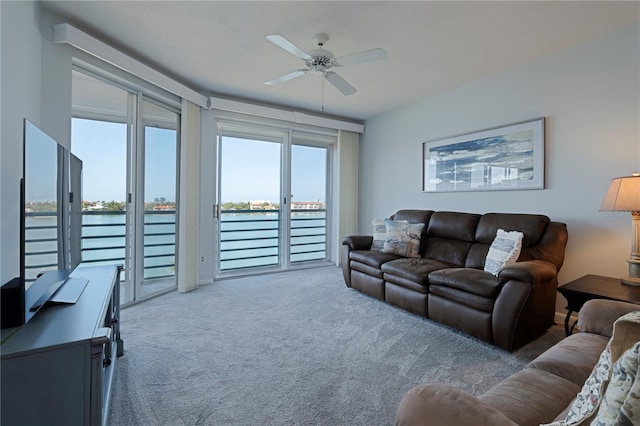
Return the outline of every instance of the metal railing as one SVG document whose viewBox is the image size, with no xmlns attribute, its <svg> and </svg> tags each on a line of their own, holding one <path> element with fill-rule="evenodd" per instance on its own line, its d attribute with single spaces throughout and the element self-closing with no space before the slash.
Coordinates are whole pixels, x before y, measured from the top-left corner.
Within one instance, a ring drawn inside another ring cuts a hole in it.
<svg viewBox="0 0 640 426">
<path fill-rule="evenodd" d="M 81 239 L 82 265 L 114 263 L 125 264 L 126 235 L 125 230 L 125 211 L 83 211 L 82 235 Z M 146 211 L 144 225 L 144 280 L 166 278 L 175 276 L 175 211 Z M 26 212 L 27 224 L 25 231 L 25 267 L 28 280 L 33 281 L 37 272 L 57 268 L 57 225 L 56 213 Z M 163 220 L 156 220 L 160 215 Z"/>
<path fill-rule="evenodd" d="M 261 266 L 273 266 L 278 264 L 280 257 L 280 231 L 281 223 L 279 210 L 263 209 L 265 210 L 222 210 L 220 220 L 220 270 L 222 271 Z M 307 210 L 292 210 L 291 215 L 291 233 L 289 243 L 292 263 L 314 260 L 326 260 L 326 244 L 327 228 L 326 209 L 309 209 Z"/>
<path fill-rule="evenodd" d="M 220 225 L 220 270 L 230 270 L 250 267 L 278 265 L 280 256 L 280 212 L 276 210 L 222 210 Z M 82 264 L 125 263 L 126 239 L 125 211 L 82 211 Z M 144 280 L 151 280 L 175 276 L 175 211 L 146 211 L 144 226 Z M 327 225 L 326 210 L 311 209 L 307 210 L 292 210 L 291 217 L 290 250 L 292 263 L 327 259 Z M 57 268 L 57 237 L 56 214 L 52 213 L 27 213 L 28 222 L 26 229 L 26 269 L 34 272 Z"/>
</svg>

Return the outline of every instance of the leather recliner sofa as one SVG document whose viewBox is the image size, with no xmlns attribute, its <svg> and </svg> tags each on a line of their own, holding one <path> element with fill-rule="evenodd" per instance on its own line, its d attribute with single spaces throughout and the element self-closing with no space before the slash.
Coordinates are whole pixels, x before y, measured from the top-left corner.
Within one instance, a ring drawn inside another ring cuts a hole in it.
<svg viewBox="0 0 640 426">
<path fill-rule="evenodd" d="M 538 337 L 554 323 L 558 271 L 562 266 L 568 234 L 565 223 L 551 221 L 547 216 L 531 214 L 495 213 L 480 214 L 424 210 L 399 210 L 389 219 L 424 224 L 420 240 L 419 257 L 404 257 L 387 252 L 371 250 L 373 236 L 347 236 L 342 241 L 341 264 L 346 285 L 364 293 L 411 312 L 445 324 L 507 350 L 512 351 Z M 521 252 L 516 263 L 505 267 L 496 276 L 484 270 L 485 260 L 498 229 L 523 232 Z"/>
</svg>

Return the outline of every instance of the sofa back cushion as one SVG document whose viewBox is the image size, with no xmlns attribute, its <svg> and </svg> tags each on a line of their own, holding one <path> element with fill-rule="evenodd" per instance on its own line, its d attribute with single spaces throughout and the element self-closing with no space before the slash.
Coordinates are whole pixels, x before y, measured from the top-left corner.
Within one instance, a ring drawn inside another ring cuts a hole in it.
<svg viewBox="0 0 640 426">
<path fill-rule="evenodd" d="M 443 262 L 449 263 L 460 267 L 464 266 L 468 251 L 475 241 L 476 228 L 480 218 L 479 214 L 453 212 L 434 212 L 431 216 L 427 229 L 427 236 L 422 257 L 433 259 Z"/>
<path fill-rule="evenodd" d="M 545 260 L 554 264 L 558 270 L 562 266 L 567 239 L 566 224 L 552 221 L 544 215 L 508 213 L 488 213 L 483 215 L 470 213 L 407 209 L 397 211 L 390 219 L 406 221 L 410 223 L 424 223 L 420 246 L 420 257 L 432 259 L 461 267 L 483 269 L 487 254 L 498 229 L 523 232 L 522 248 L 518 261 Z"/>
<path fill-rule="evenodd" d="M 547 216 L 531 214 L 487 213 L 483 215 L 479 220 L 475 235 L 475 242 L 469 251 L 466 261 L 465 266 L 469 267 L 482 269 L 490 247 L 495 238 L 498 228 L 508 232 L 513 231 L 523 232 L 522 248 L 519 259 L 520 261 L 527 260 L 542 259 L 534 249 L 540 242 L 551 220 Z"/>
</svg>

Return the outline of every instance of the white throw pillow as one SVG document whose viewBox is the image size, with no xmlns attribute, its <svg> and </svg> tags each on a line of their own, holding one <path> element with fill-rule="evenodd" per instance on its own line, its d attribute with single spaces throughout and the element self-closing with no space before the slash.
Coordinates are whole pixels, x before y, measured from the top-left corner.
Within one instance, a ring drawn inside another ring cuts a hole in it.
<svg viewBox="0 0 640 426">
<path fill-rule="evenodd" d="M 485 262 L 484 270 L 497 276 L 501 269 L 508 265 L 512 264 L 516 262 L 520 254 L 522 246 L 522 240 L 524 236 L 522 232 L 514 231 L 507 232 L 498 228 L 496 236 L 489 249 Z"/>
</svg>

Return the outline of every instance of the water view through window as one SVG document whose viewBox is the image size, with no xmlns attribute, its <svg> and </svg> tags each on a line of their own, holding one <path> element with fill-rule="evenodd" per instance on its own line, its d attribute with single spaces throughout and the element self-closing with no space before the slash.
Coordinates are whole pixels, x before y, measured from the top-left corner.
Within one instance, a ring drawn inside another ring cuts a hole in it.
<svg viewBox="0 0 640 426">
<path fill-rule="evenodd" d="M 324 261 L 327 257 L 327 190 L 328 148 L 296 144 L 289 145 L 288 168 L 289 183 L 283 183 L 283 150 L 288 147 L 280 142 L 227 137 L 221 140 L 219 171 L 220 186 L 218 194 L 220 206 L 217 271 L 235 271 L 259 267 L 280 267 L 310 261 Z M 127 261 L 136 249 L 128 223 L 136 223 L 128 215 L 133 205 L 128 199 L 132 148 L 128 143 L 127 123 L 75 118 L 72 122 L 72 150 L 83 162 L 82 239 L 82 266 L 119 263 L 125 265 L 125 272 L 132 267 Z M 141 252 L 141 284 L 155 289 L 164 282 L 175 283 L 176 265 L 176 209 L 177 143 L 176 130 L 147 126 L 144 130 L 144 149 L 137 152 L 142 169 L 142 197 L 138 196 L 138 208 L 143 207 L 142 240 L 137 249 Z M 54 234 L 50 244 L 55 246 L 55 215 L 35 214 L 27 217 L 27 226 L 32 228 L 32 235 L 41 237 L 50 228 Z M 45 254 L 32 262 L 55 265 L 56 258 L 47 259 Z M 134 300 L 131 292 L 123 291 L 123 302 Z M 122 277 L 123 287 L 134 286 Z M 286 186 L 290 193 L 284 198 L 282 192 Z"/>
<path fill-rule="evenodd" d="M 326 260 L 327 230 L 326 199 L 327 151 L 325 147 L 308 146 L 292 144 L 290 148 L 290 166 L 281 162 L 286 145 L 276 138 L 271 140 L 223 136 L 220 140 L 219 176 L 220 181 L 219 202 L 221 207 L 218 238 L 220 256 L 217 270 L 221 272 L 253 267 L 285 267 L 299 262 Z M 283 170 L 289 170 L 290 181 L 283 177 Z M 290 208 L 290 217 L 284 217 L 282 213 Z M 290 194 L 281 194 L 286 187 L 290 188 Z"/>
</svg>

